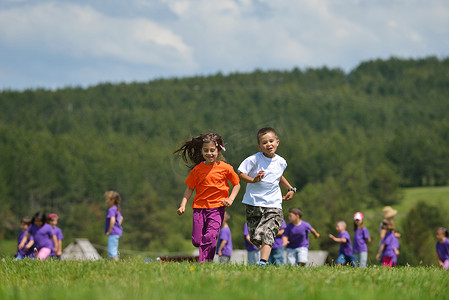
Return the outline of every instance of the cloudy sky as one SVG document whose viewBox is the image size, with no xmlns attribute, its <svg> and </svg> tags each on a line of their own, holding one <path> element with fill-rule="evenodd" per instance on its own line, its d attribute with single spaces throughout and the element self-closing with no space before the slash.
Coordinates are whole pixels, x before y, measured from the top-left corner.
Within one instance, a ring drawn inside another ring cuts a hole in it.
<svg viewBox="0 0 449 300">
<path fill-rule="evenodd" d="M 417 58 L 432 55 L 444 58 L 449 56 L 449 0 L 157 0 L 0 0 L 0 89 L 19 89 L 43 87 L 52 89 L 68 86 L 88 86 L 103 82 L 120 82 L 147 81 L 152 79 L 235 72 L 247 72 L 256 69 L 272 69 L 289 70 L 295 67 L 301 68 L 326 66 L 343 68 L 347 72 L 363 61 L 394 56 L 404 58 Z"/>
</svg>

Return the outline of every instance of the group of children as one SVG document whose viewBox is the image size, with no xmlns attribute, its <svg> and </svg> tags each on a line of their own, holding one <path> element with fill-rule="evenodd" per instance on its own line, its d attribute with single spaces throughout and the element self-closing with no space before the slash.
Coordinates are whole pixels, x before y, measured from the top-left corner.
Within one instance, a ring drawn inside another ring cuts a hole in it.
<svg viewBox="0 0 449 300">
<path fill-rule="evenodd" d="M 42 212 L 38 212 L 32 217 L 34 218 L 26 217 L 22 218 L 20 226 L 21 230 L 18 239 L 18 250 L 15 256 L 16 260 L 21 260 L 25 258 L 47 259 L 49 257 L 60 259 L 62 252 L 62 243 L 63 237 L 62 230 L 57 225 L 59 219 L 58 215 L 53 213 L 47 216 Z"/>
<path fill-rule="evenodd" d="M 240 189 L 240 179 L 248 184 L 242 201 L 246 208 L 246 222 L 244 226 L 245 243 L 248 251 L 248 263 L 264 267 L 268 263 L 279 264 L 283 262 L 284 247 L 287 247 L 287 263 L 292 264 L 305 265 L 307 261 L 309 241 L 308 236 L 309 231 L 318 239 L 320 235 L 310 224 L 302 220 L 302 211 L 298 208 L 291 208 L 288 215 L 290 223 L 286 225 L 283 217 L 282 202 L 291 200 L 296 190 L 283 175 L 288 163 L 276 153 L 279 143 L 278 135 L 273 128 L 267 127 L 259 130 L 257 134 L 257 147 L 261 151 L 246 158 L 238 168 L 238 174 L 234 171 L 233 167 L 225 162 L 222 152 L 226 151 L 223 138 L 215 133 L 201 134 L 186 141 L 173 153 L 179 153 L 191 171 L 185 181 L 187 186 L 177 211 L 178 215 L 184 214 L 187 203 L 196 189 L 196 194 L 193 201 L 193 217 L 192 240 L 193 245 L 199 248 L 199 262 L 213 261 L 215 253 L 219 255 L 221 262 L 228 262 L 232 251 L 232 241 L 228 223 L 229 218 L 224 209 L 232 205 Z M 357 212 L 354 216 L 354 243 L 352 243 L 344 221 L 337 222 L 336 229 L 339 233 L 337 238 L 330 233 L 329 237 L 340 244 L 339 255 L 335 263 L 364 267 L 367 263 L 367 244 L 371 241 L 368 230 L 363 225 L 363 213 Z M 397 260 L 399 244 L 392 217 L 386 217 L 381 228 L 381 241 L 377 257 L 384 266 L 394 266 Z M 440 265 L 449 267 L 449 243 L 446 232 L 438 233 L 437 251 Z M 287 192 L 283 197 L 280 186 L 286 188 Z M 234 187 L 231 189 L 228 182 Z M 392 213 L 392 209 L 386 213 Z"/>
</svg>

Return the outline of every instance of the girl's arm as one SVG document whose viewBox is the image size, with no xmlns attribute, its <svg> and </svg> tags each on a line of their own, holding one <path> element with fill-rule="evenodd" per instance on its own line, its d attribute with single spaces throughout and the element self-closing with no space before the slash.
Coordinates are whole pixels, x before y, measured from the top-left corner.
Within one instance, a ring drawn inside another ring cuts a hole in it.
<svg viewBox="0 0 449 300">
<path fill-rule="evenodd" d="M 106 236 L 109 236 L 111 233 L 114 225 L 116 221 L 116 218 L 114 217 L 110 217 L 110 221 L 108 231 L 106 232 Z"/>
<path fill-rule="evenodd" d="M 29 241 L 24 247 L 24 249 L 30 249 L 34 244 L 34 240 L 29 240 Z"/>
<path fill-rule="evenodd" d="M 254 178 L 253 178 L 248 175 L 244 173 L 239 173 L 239 178 L 240 176 L 241 180 L 247 183 L 256 183 L 261 181 L 261 180 L 264 176 L 264 172 L 262 169 L 261 172 L 260 170 Z"/>
<path fill-rule="evenodd" d="M 387 230 L 383 228 L 380 230 L 380 239 L 383 239 L 385 237 Z"/>
<path fill-rule="evenodd" d="M 182 215 L 185 211 L 186 205 L 191 196 L 193 192 L 193 188 L 192 190 L 188 185 L 184 193 L 180 207 L 178 208 L 177 213 L 178 215 Z"/>
<path fill-rule="evenodd" d="M 319 238 L 320 236 L 320 234 L 313 228 L 312 227 L 311 232 L 315 237 L 315 238 Z"/>
<path fill-rule="evenodd" d="M 119 224 L 121 225 L 123 221 L 123 219 L 124 219 L 122 215 L 120 215 Z"/>
<path fill-rule="evenodd" d="M 54 246 L 55 244 L 55 250 L 54 248 L 55 252 L 56 252 L 58 245 L 58 241 L 56 237 L 57 236 L 53 234 L 52 236 L 51 234 L 51 239 L 52 239 Z"/>
<path fill-rule="evenodd" d="M 365 238 L 365 242 L 368 243 L 366 244 L 371 243 L 371 238 L 367 238 L 366 240 Z"/>
<path fill-rule="evenodd" d="M 382 252 L 384 251 L 385 245 L 386 244 L 381 244 L 381 245 L 378 252 L 376 256 L 376 258 L 379 262 Z"/>
<path fill-rule="evenodd" d="M 26 241 L 30 238 L 31 234 L 29 233 L 27 233 L 22 239 L 18 246 L 18 249 L 21 250 L 25 245 Z"/>
<path fill-rule="evenodd" d="M 288 245 L 289 241 L 288 242 L 288 237 L 287 236 L 283 236 L 282 239 L 283 245 L 284 247 Z"/>
<path fill-rule="evenodd" d="M 258 247 L 254 245 L 251 241 L 249 235 L 245 235 L 245 239 L 251 244 L 256 247 Z"/>
<path fill-rule="evenodd" d="M 438 251 L 436 252 L 437 254 L 438 261 L 440 266 L 443 267 L 444 264 L 439 255 Z"/>
<path fill-rule="evenodd" d="M 221 201 L 224 206 L 227 207 L 231 206 L 235 199 L 240 189 L 240 184 L 236 184 L 238 185 L 233 186 L 231 193 L 228 199 L 223 200 Z"/>
<path fill-rule="evenodd" d="M 55 249 L 56 254 L 57 256 L 61 256 L 62 252 L 62 240 L 57 240 L 57 250 Z"/>
<path fill-rule="evenodd" d="M 280 185 L 287 189 L 291 189 L 293 188 L 284 176 L 282 176 L 280 180 Z M 285 201 L 287 201 L 293 198 L 294 192 L 295 191 L 289 191 L 282 199 Z"/>
<path fill-rule="evenodd" d="M 227 243 L 227 241 L 226 240 L 222 240 L 218 250 L 218 255 L 221 256 L 222 256 L 222 251 L 225 246 Z"/>
<path fill-rule="evenodd" d="M 277 235 L 278 236 L 282 236 L 285 231 L 285 228 L 281 229 L 280 229 Z"/>
</svg>

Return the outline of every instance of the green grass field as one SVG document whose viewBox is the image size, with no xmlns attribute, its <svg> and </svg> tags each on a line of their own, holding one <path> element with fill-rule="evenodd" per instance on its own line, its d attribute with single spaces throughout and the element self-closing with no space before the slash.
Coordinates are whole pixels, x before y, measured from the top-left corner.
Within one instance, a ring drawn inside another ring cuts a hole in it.
<svg viewBox="0 0 449 300">
<path fill-rule="evenodd" d="M 449 272 L 441 269 L 418 267 L 401 267 L 392 269 L 376 267 L 364 269 L 355 269 L 348 267 L 327 267 L 305 268 L 283 266 L 278 268 L 271 266 L 263 269 L 253 266 L 233 265 L 173 263 L 146 263 L 141 260 L 124 260 L 116 262 L 106 260 L 93 262 L 69 261 L 22 261 L 16 262 L 11 259 L 3 259 L 1 263 L 0 278 L 0 299 L 171 299 L 335 299 L 449 299 Z"/>
</svg>

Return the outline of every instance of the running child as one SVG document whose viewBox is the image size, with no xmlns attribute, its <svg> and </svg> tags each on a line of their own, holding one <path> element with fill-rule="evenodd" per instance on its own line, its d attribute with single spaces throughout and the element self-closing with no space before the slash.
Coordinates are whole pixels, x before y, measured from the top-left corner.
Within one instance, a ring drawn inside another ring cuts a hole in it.
<svg viewBox="0 0 449 300">
<path fill-rule="evenodd" d="M 34 243 L 34 239 L 31 235 L 28 241 L 27 239 L 25 246 L 21 249 L 23 250 L 18 250 L 14 257 L 18 260 L 22 260 L 26 257 L 32 258 L 34 257 L 33 252 L 34 254 L 32 247 Z M 18 248 L 22 240 L 26 235 L 29 227 L 31 226 L 32 220 L 30 217 L 23 217 L 21 220 L 20 226 L 21 232 L 19 233 L 18 240 Z"/>
<path fill-rule="evenodd" d="M 47 219 L 45 213 L 41 212 L 37 212 L 32 219 L 32 225 L 28 229 L 27 234 L 23 237 L 21 242 L 19 245 L 19 250 L 22 250 L 25 246 L 26 243 L 33 235 L 34 239 L 34 247 L 37 252 L 37 259 L 44 260 L 47 258 L 54 249 L 54 245 L 57 243 L 55 235 L 53 229 L 50 225 L 46 223 Z"/>
<path fill-rule="evenodd" d="M 199 247 L 199 262 L 203 262 L 212 261 L 214 257 L 216 248 L 216 241 L 224 218 L 225 208 L 231 206 L 240 189 L 239 178 L 231 165 L 225 163 L 220 151 L 225 151 L 224 144 L 222 137 L 215 133 L 210 133 L 206 134 L 202 134 L 187 141 L 178 149 L 173 153 L 180 153 L 185 163 L 191 170 L 185 182 L 187 186 L 182 199 L 180 206 L 177 211 L 178 215 L 184 214 L 187 203 L 196 188 L 196 194 L 193 201 L 193 216 L 192 243 L 195 247 Z M 233 185 L 231 193 L 229 194 L 230 189 L 228 181 Z"/>
<path fill-rule="evenodd" d="M 57 239 L 57 243 L 54 250 L 51 254 L 50 256 L 55 257 L 59 260 L 62 254 L 62 245 L 63 235 L 62 230 L 58 227 L 57 226 L 59 218 L 58 214 L 52 213 L 47 217 L 47 221 L 52 227 Z"/>
<path fill-rule="evenodd" d="M 364 226 L 363 221 L 364 217 L 361 212 L 354 213 L 354 232 L 353 249 L 353 253 L 357 267 L 358 266 L 364 269 L 367 265 L 367 261 L 368 253 L 367 244 L 371 242 L 371 240 L 368 229 Z"/>
<path fill-rule="evenodd" d="M 245 159 L 238 168 L 240 178 L 247 183 L 246 191 L 242 201 L 246 206 L 246 216 L 251 243 L 260 248 L 260 258 L 259 265 L 265 266 L 269 258 L 274 241 L 282 225 L 283 220 L 282 201 L 292 199 L 295 190 L 283 175 L 283 173 L 287 166 L 285 159 L 278 155 L 276 151 L 279 145 L 279 139 L 275 130 L 269 127 L 258 130 L 257 139 L 258 147 L 261 151 Z M 287 189 L 287 194 L 283 197 L 279 184 Z"/>
<path fill-rule="evenodd" d="M 123 231 L 122 225 L 123 217 L 120 211 L 120 207 L 121 197 L 119 193 L 115 191 L 111 190 L 106 192 L 105 192 L 104 196 L 106 205 L 108 206 L 108 210 L 106 215 L 105 230 L 105 234 L 108 238 L 107 247 L 108 257 L 114 260 L 118 260 L 118 249 L 119 241 L 122 235 Z"/>
<path fill-rule="evenodd" d="M 441 227 L 436 230 L 436 239 L 437 237 L 436 249 L 438 261 L 440 266 L 445 269 L 449 269 L 449 244 L 448 231 L 445 227 Z"/>
<path fill-rule="evenodd" d="M 247 225 L 247 222 L 245 222 L 243 230 L 244 239 L 245 245 L 247 252 L 247 264 L 250 265 L 258 264 L 260 259 L 260 252 L 258 248 L 259 247 L 257 247 L 251 243 Z"/>
<path fill-rule="evenodd" d="M 339 255 L 336 261 L 336 265 L 343 265 L 348 264 L 355 267 L 355 262 L 353 254 L 353 250 L 351 244 L 351 239 L 349 234 L 346 229 L 347 225 L 344 221 L 338 221 L 336 224 L 336 229 L 339 233 L 338 238 L 329 233 L 329 237 L 336 242 L 340 244 Z"/>
<path fill-rule="evenodd" d="M 376 260 L 381 260 L 382 265 L 386 267 L 393 267 L 393 262 L 395 255 L 399 255 L 399 243 L 395 235 L 395 226 L 393 220 L 386 220 L 385 230 L 386 228 L 386 233 L 380 244 L 379 250 L 376 256 Z"/>
<path fill-rule="evenodd" d="M 216 253 L 218 254 L 220 263 L 226 264 L 229 263 L 232 253 L 232 240 L 231 231 L 229 227 L 228 222 L 230 218 L 230 215 L 226 212 L 225 211 L 223 222 L 217 241 L 217 251 Z"/>
<path fill-rule="evenodd" d="M 310 231 L 316 238 L 320 237 L 319 233 L 307 222 L 303 221 L 302 218 L 303 213 L 301 209 L 297 207 L 289 208 L 288 218 L 290 222 L 287 226 L 283 235 L 283 245 L 287 247 L 287 263 L 291 265 L 298 265 L 305 266 L 308 261 L 308 256 L 309 240 L 308 235 Z"/>
</svg>

